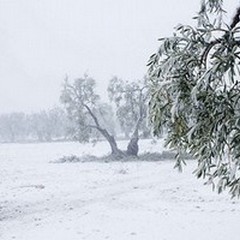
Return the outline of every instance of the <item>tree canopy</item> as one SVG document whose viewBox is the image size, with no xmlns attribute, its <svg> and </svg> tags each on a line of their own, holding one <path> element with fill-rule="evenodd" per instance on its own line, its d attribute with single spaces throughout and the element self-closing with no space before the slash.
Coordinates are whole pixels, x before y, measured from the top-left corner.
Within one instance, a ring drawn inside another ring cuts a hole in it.
<svg viewBox="0 0 240 240">
<path fill-rule="evenodd" d="M 240 84 L 239 80 L 240 72 L 239 66 L 240 62 L 240 28 L 239 21 L 240 7 L 237 11 L 230 25 L 223 22 L 223 17 L 226 13 L 223 8 L 223 0 L 201 1 L 200 11 L 195 18 L 196 26 L 182 25 L 177 26 L 172 36 L 160 39 L 161 44 L 157 52 L 150 57 L 149 64 L 149 72 L 151 88 L 150 110 L 150 118 L 155 135 L 160 135 L 163 129 L 166 129 L 166 144 L 177 152 L 177 158 L 176 167 L 182 168 L 184 162 L 183 153 L 190 153 L 198 162 L 198 166 L 195 172 L 196 176 L 205 178 L 220 192 L 228 188 L 232 196 L 240 196 Z"/>
<path fill-rule="evenodd" d="M 108 90 L 109 97 L 111 102 L 114 102 L 116 109 L 116 116 L 120 124 L 122 130 L 127 138 L 134 132 L 136 127 L 136 123 L 139 122 L 138 130 L 145 136 L 150 136 L 150 129 L 147 122 L 147 104 L 149 96 L 149 91 L 146 81 L 146 77 L 142 80 L 133 82 L 124 81 L 116 76 L 111 79 L 109 83 Z"/>
<path fill-rule="evenodd" d="M 65 107 L 71 120 L 76 123 L 76 131 L 78 135 L 78 140 L 81 142 L 88 141 L 92 136 L 93 131 L 98 133 L 107 140 L 111 148 L 111 155 L 114 155 L 115 158 L 122 158 L 131 155 L 137 156 L 138 152 L 138 143 L 139 137 L 138 133 L 139 127 L 142 122 L 144 117 L 143 110 L 142 97 L 141 93 L 138 102 L 139 110 L 137 116 L 139 117 L 130 121 L 135 121 L 133 134 L 130 140 L 126 151 L 122 151 L 118 148 L 117 143 L 115 139 L 113 125 L 110 123 L 113 116 L 112 110 L 110 106 L 106 104 L 102 104 L 100 101 L 100 97 L 96 94 L 95 87 L 96 83 L 94 79 L 86 75 L 85 76 L 74 80 L 73 82 L 69 82 L 66 78 L 61 95 L 61 100 Z M 112 91 L 116 94 L 115 90 Z M 121 96 L 123 96 L 121 92 Z"/>
</svg>

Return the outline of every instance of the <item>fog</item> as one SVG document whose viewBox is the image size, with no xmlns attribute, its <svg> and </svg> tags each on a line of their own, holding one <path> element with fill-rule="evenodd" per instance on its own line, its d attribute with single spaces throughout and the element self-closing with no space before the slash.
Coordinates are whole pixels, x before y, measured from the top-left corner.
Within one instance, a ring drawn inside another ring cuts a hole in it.
<svg viewBox="0 0 240 240">
<path fill-rule="evenodd" d="M 87 73 L 96 79 L 99 93 L 106 97 L 105 90 L 109 80 L 112 76 L 116 75 L 130 81 L 142 78 L 147 71 L 146 65 L 148 58 L 158 47 L 157 39 L 171 34 L 173 27 L 180 23 L 191 23 L 193 15 L 198 11 L 199 1 L 183 0 L 184 1 L 170 0 L 166 1 L 160 0 L 64 0 L 0 0 L 0 85 L 0 112 L 22 111 L 29 112 L 48 108 L 58 103 L 61 85 L 66 75 L 74 79 Z M 239 1 L 232 1 L 227 7 L 230 18 Z"/>
</svg>

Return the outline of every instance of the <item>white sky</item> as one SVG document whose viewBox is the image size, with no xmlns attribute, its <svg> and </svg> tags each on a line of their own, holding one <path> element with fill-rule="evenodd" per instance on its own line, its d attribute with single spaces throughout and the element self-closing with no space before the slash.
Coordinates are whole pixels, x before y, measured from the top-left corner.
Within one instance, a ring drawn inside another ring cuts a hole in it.
<svg viewBox="0 0 240 240">
<path fill-rule="evenodd" d="M 66 74 L 71 78 L 81 77 L 86 72 L 97 80 L 99 91 L 104 94 L 108 82 L 112 76 L 116 75 L 127 80 L 135 80 L 143 77 L 147 70 L 146 65 L 148 58 L 158 47 L 157 38 L 171 35 L 173 27 L 180 23 L 191 23 L 193 17 L 198 10 L 200 1 L 195 0 L 78 0 L 0 0 L 0 112 L 23 111 L 37 111 L 58 104 L 61 85 Z M 230 17 L 238 4 L 239 0 L 231 0 L 228 7 Z"/>
</svg>

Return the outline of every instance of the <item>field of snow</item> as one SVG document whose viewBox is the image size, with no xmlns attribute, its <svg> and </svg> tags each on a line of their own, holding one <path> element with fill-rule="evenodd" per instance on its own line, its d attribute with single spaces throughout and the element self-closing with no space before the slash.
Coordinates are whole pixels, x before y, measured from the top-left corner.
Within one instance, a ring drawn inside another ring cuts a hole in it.
<svg viewBox="0 0 240 240">
<path fill-rule="evenodd" d="M 196 163 L 190 160 L 183 173 L 179 173 L 173 168 L 174 162 L 168 159 L 157 162 L 145 162 L 141 161 L 103 163 L 99 162 L 77 163 L 66 163 L 58 164 L 49 162 L 56 160 L 64 155 L 77 154 L 75 155 L 90 154 L 100 156 L 108 152 L 108 146 L 104 141 L 93 147 L 89 145 L 81 145 L 77 143 L 6 144 L 0 145 L 0 240 L 7 240 L 13 239 L 22 240 L 100 240 L 104 239 L 117 240 L 222 240 L 230 239 L 235 240 L 240 240 L 239 220 L 240 216 L 240 200 L 231 200 L 227 194 L 218 195 L 212 192 L 209 186 L 204 186 L 203 181 L 195 179 L 192 173 Z M 141 141 L 140 146 L 141 151 L 163 151 L 162 142 L 153 145 L 148 141 Z M 125 146 L 125 141 L 119 144 Z"/>
</svg>

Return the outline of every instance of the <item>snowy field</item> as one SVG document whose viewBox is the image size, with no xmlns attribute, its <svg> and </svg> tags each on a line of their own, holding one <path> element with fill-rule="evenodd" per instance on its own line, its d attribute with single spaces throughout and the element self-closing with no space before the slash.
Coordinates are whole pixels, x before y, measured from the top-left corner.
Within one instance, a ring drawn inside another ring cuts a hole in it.
<svg viewBox="0 0 240 240">
<path fill-rule="evenodd" d="M 77 143 L 7 144 L 0 144 L 0 240 L 7 240 L 13 239 L 22 240 L 100 240 L 104 239 L 117 240 L 225 240 L 240 240 L 239 222 L 240 218 L 240 203 L 238 199 L 233 200 L 226 194 L 218 195 L 212 192 L 209 186 L 205 186 L 191 174 L 196 163 L 188 160 L 188 165 L 182 174 L 173 169 L 174 162 L 170 160 L 155 162 L 122 162 L 102 163 L 98 162 L 78 163 L 66 163 L 58 164 L 49 162 L 56 160 L 64 155 L 72 155 L 93 154 L 99 156 L 107 153 L 109 149 L 106 143 L 102 142 L 97 144 L 94 148 L 90 145 L 81 145 Z M 163 151 L 161 141 L 156 145 L 151 145 L 149 140 L 140 143 L 141 151 Z M 124 148 L 125 142 L 120 143 Z"/>
</svg>

